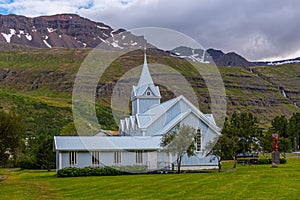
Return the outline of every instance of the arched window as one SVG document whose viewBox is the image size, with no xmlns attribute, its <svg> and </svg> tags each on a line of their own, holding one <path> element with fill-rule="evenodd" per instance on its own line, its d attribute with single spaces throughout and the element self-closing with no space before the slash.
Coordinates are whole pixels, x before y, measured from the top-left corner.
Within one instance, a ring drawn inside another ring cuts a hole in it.
<svg viewBox="0 0 300 200">
<path fill-rule="evenodd" d="M 201 144 L 202 146 L 201 141 L 201 129 L 198 128 L 196 131 L 196 151 L 201 151 Z"/>
<path fill-rule="evenodd" d="M 149 91 L 147 91 L 146 95 L 149 96 L 151 95 L 151 92 Z"/>
</svg>

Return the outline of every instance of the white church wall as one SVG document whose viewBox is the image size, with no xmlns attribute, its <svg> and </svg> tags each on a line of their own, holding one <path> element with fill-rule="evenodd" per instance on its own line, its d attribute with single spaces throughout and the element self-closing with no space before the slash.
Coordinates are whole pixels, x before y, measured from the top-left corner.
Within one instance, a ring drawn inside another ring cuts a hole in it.
<svg viewBox="0 0 300 200">
<path fill-rule="evenodd" d="M 190 126 L 194 128 L 195 129 L 199 128 L 200 124 L 199 121 L 200 123 L 200 121 L 197 116 L 196 116 L 192 113 L 191 112 L 188 116 L 181 121 L 181 124 L 185 124 Z"/>
<path fill-rule="evenodd" d="M 183 112 L 185 112 L 191 109 L 190 105 L 189 105 L 184 101 L 181 99 L 179 102 L 180 106 L 180 110 Z"/>
<path fill-rule="evenodd" d="M 139 100 L 139 113 L 143 113 L 150 109 L 153 105 L 158 105 L 159 103 L 159 99 L 154 99 L 156 98 L 151 99 L 141 98 Z"/>
<path fill-rule="evenodd" d="M 160 115 L 160 118 L 155 121 L 147 128 L 146 132 L 146 136 L 152 136 L 161 132 L 161 131 L 166 124 L 165 123 L 165 119 L 166 115 L 164 113 L 161 117 Z"/>
</svg>

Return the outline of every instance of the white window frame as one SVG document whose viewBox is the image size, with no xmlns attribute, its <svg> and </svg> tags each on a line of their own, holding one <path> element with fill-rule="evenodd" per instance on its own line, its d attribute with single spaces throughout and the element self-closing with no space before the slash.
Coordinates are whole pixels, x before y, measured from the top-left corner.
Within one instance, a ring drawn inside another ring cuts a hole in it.
<svg viewBox="0 0 300 200">
<path fill-rule="evenodd" d="M 142 150 L 138 150 L 137 152 L 136 150 L 136 164 L 142 164 L 143 162 L 143 151 Z"/>
<path fill-rule="evenodd" d="M 91 153 L 91 157 L 92 159 L 91 160 L 93 165 L 99 165 L 100 163 L 100 151 L 92 151 Z"/>
<path fill-rule="evenodd" d="M 76 151 L 69 151 L 69 164 L 72 165 L 77 165 L 78 163 L 78 152 Z"/>
<path fill-rule="evenodd" d="M 122 152 L 120 151 L 115 151 L 114 154 L 114 164 L 116 164 L 117 165 L 122 163 Z"/>
</svg>

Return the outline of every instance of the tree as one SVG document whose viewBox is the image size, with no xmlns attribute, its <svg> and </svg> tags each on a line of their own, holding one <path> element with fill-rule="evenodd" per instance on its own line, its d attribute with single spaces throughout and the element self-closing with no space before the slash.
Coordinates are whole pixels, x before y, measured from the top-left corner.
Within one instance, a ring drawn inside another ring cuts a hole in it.
<svg viewBox="0 0 300 200">
<path fill-rule="evenodd" d="M 47 169 L 49 171 L 53 168 L 55 167 L 55 154 L 53 151 L 53 144 L 54 140 L 53 136 L 49 135 L 43 135 L 38 138 L 38 142 L 39 144 L 36 150 L 37 150 L 36 154 L 37 164 L 39 166 L 43 169 Z"/>
<path fill-rule="evenodd" d="M 176 157 L 177 168 L 177 172 L 180 173 L 181 162 L 182 160 L 183 155 L 186 154 L 190 156 L 194 155 L 195 145 L 194 141 L 195 135 L 195 129 L 187 125 L 182 124 L 184 125 L 177 126 L 171 131 L 163 136 L 161 143 L 161 146 L 165 148 L 168 151 L 174 154 Z"/>
<path fill-rule="evenodd" d="M 237 161 L 236 160 L 236 155 L 239 153 L 244 153 L 258 150 L 258 139 L 261 135 L 261 131 L 258 126 L 258 122 L 256 117 L 251 113 L 247 112 L 243 112 L 239 114 L 235 111 L 232 115 L 230 120 L 226 117 L 222 131 L 222 135 L 215 146 L 213 151 L 214 155 L 219 155 L 223 159 L 234 158 L 234 168 L 236 168 Z"/>
<path fill-rule="evenodd" d="M 239 148 L 238 143 L 238 138 L 239 140 L 237 133 L 232 125 L 232 121 L 230 120 L 226 117 L 225 120 L 223 128 L 221 134 L 222 134 L 217 143 L 214 147 L 213 150 L 216 152 L 220 151 L 219 152 L 219 153 L 213 155 L 220 156 L 220 162 L 224 159 L 234 159 L 234 168 L 236 168 L 236 155 Z M 234 113 L 232 118 L 236 119 L 237 115 L 238 114 Z"/>
<path fill-rule="evenodd" d="M 62 128 L 59 135 L 64 136 L 77 136 L 78 134 L 76 129 L 75 124 L 74 122 L 70 122 L 70 123 L 62 127 Z"/>
<path fill-rule="evenodd" d="M 220 173 L 222 167 L 221 162 L 225 159 L 234 155 L 234 141 L 226 134 L 224 134 L 220 136 L 215 144 L 214 143 L 210 143 L 208 144 L 208 148 L 211 149 L 209 153 L 206 155 L 215 155 L 218 160 L 218 170 Z"/>
<path fill-rule="evenodd" d="M 300 150 L 299 149 L 298 145 L 300 144 L 300 113 L 293 113 L 293 114 L 289 120 L 288 129 L 288 133 L 289 137 L 291 140 L 293 144 L 294 151 Z"/>
<path fill-rule="evenodd" d="M 0 111 L 0 165 L 5 166 L 9 160 L 10 156 L 15 156 L 17 148 L 21 144 L 22 140 L 22 135 L 24 132 L 24 128 L 21 117 L 15 114 L 13 111 L 9 112 Z"/>
<path fill-rule="evenodd" d="M 248 112 L 243 112 L 239 114 L 238 113 L 234 112 L 231 119 L 232 130 L 233 130 L 238 138 L 238 144 L 239 146 L 238 153 L 242 153 L 245 154 L 246 152 L 250 152 L 254 150 L 257 150 L 258 146 L 257 144 L 259 135 L 261 134 L 261 131 L 258 126 L 258 121 L 257 119 L 252 113 Z"/>
<path fill-rule="evenodd" d="M 274 130 L 273 132 L 270 128 L 268 130 L 262 133 L 259 137 L 259 141 L 261 149 L 259 149 L 263 152 L 269 153 L 272 152 L 273 147 L 272 143 L 273 139 L 272 134 L 274 134 Z"/>
<path fill-rule="evenodd" d="M 286 117 L 284 116 L 286 115 L 280 115 L 282 116 L 277 116 L 271 121 L 272 129 L 278 133 L 280 137 L 287 138 L 288 138 L 288 121 Z"/>
<path fill-rule="evenodd" d="M 285 158 L 285 153 L 289 151 L 291 148 L 291 143 L 289 138 L 288 137 L 288 119 L 283 115 L 280 116 L 276 116 L 271 122 L 271 126 L 268 130 L 268 138 L 266 138 L 270 144 L 271 146 L 272 142 L 272 134 L 276 133 L 279 135 L 278 142 L 278 149 L 281 153 L 282 151 Z M 272 151 L 272 147 L 269 151 L 270 152 Z"/>
</svg>

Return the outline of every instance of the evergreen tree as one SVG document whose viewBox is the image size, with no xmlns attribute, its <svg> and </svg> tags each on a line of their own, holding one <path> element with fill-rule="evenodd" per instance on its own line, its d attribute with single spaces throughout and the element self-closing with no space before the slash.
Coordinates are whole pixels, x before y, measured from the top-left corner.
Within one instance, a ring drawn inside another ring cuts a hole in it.
<svg viewBox="0 0 300 200">
<path fill-rule="evenodd" d="M 17 151 L 18 147 L 22 144 L 22 133 L 23 135 L 25 129 L 22 122 L 22 118 L 14 113 L 13 111 L 9 112 L 0 111 L 0 166 L 6 166 L 9 160 L 10 159 L 15 160 L 17 156 Z"/>
<path fill-rule="evenodd" d="M 253 151 L 258 151 L 259 143 L 259 138 L 261 137 L 262 133 L 258 126 L 258 122 L 256 117 L 251 113 L 247 112 L 243 112 L 239 114 L 235 111 L 232 115 L 230 120 L 226 117 L 222 131 L 222 135 L 210 153 L 214 155 L 219 156 L 220 161 L 223 159 L 234 158 L 234 169 L 236 166 L 236 155 L 239 153 L 245 153 Z"/>
<path fill-rule="evenodd" d="M 271 145 L 272 143 L 272 134 L 278 134 L 279 138 L 278 139 L 278 151 L 283 153 L 283 154 L 285 158 L 285 153 L 291 150 L 291 142 L 289 138 L 288 137 L 288 119 L 283 115 L 279 116 L 276 116 L 271 122 L 271 126 L 268 130 L 268 136 L 270 137 L 266 138 Z M 272 152 L 272 148 L 268 150 L 270 151 L 268 152 Z M 271 137 L 271 141 L 269 141 L 270 139 Z"/>
<path fill-rule="evenodd" d="M 238 138 L 238 144 L 239 148 L 237 152 L 245 154 L 245 153 L 258 150 L 258 139 L 261 134 L 261 131 L 258 126 L 258 121 L 257 119 L 252 113 L 248 112 L 243 112 L 239 114 L 235 112 L 234 112 L 231 119 L 231 124 L 233 133 L 232 134 L 236 135 Z"/>
<path fill-rule="evenodd" d="M 293 114 L 289 120 L 288 129 L 288 133 L 290 140 L 291 138 L 292 144 L 294 151 L 298 151 L 299 150 L 300 138 L 300 113 L 293 113 Z"/>
</svg>

